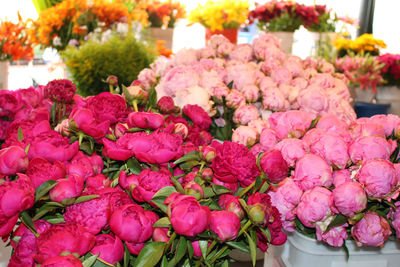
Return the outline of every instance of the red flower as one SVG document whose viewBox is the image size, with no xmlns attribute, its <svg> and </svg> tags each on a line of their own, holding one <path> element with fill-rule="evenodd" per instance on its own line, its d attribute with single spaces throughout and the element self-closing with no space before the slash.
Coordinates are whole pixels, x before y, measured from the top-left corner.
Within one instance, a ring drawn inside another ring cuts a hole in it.
<svg viewBox="0 0 400 267">
<path fill-rule="evenodd" d="M 70 80 L 64 79 L 58 79 L 60 80 L 55 80 L 51 81 L 46 85 L 45 90 L 46 95 L 53 101 L 56 102 L 63 103 L 67 103 L 71 102 L 74 96 L 76 91 L 76 87 Z"/>
</svg>

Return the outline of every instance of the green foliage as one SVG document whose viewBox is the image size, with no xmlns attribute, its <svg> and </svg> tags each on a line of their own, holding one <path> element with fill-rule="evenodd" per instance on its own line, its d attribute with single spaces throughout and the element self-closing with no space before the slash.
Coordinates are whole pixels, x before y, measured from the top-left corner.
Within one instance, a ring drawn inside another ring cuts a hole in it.
<svg viewBox="0 0 400 267">
<path fill-rule="evenodd" d="M 106 40 L 102 42 L 93 38 L 82 44 L 79 48 L 73 47 L 67 48 L 62 54 L 65 63 L 72 77 L 73 82 L 77 85 L 78 91 L 82 96 L 95 95 L 110 89 L 104 81 L 108 76 L 113 75 L 117 76 L 119 85 L 129 85 L 132 81 L 136 79 L 140 71 L 148 66 L 155 58 L 155 51 L 139 41 L 130 33 L 125 36 L 121 36 L 117 34 L 114 34 Z"/>
<path fill-rule="evenodd" d="M 282 13 L 281 16 L 280 16 L 268 21 L 260 21 L 257 25 L 261 30 L 265 31 L 274 32 L 278 32 L 282 31 L 287 32 L 293 32 L 298 29 L 299 29 L 302 24 L 302 20 L 298 17 L 293 16 L 287 13 Z"/>
</svg>

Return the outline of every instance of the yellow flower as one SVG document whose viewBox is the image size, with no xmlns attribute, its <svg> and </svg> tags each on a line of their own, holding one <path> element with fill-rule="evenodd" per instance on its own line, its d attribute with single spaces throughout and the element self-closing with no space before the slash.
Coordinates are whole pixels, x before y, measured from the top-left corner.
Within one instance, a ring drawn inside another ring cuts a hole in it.
<svg viewBox="0 0 400 267">
<path fill-rule="evenodd" d="M 386 48 L 386 45 L 383 40 L 377 39 L 374 38 L 372 34 L 364 34 L 353 40 L 352 40 L 341 38 L 337 39 L 334 44 L 336 48 L 336 49 L 340 50 L 341 49 L 347 50 L 349 49 L 353 50 L 357 52 L 365 51 L 372 52 L 378 52 L 380 47 L 381 48 Z"/>
</svg>

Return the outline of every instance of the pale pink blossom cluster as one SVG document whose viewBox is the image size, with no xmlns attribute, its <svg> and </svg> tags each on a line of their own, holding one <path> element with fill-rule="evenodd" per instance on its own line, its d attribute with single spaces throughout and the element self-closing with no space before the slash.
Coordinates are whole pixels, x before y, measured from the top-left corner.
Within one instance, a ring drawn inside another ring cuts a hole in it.
<svg viewBox="0 0 400 267">
<path fill-rule="evenodd" d="M 280 49 L 280 42 L 273 35 L 262 33 L 250 44 L 233 45 L 224 36 L 213 36 L 206 47 L 199 49 L 184 49 L 178 52 L 170 59 L 160 58 L 147 69 L 143 70 L 138 77 L 139 84 L 146 90 L 155 87 L 158 99 L 164 96 L 169 96 L 173 98 L 176 105 L 182 107 L 187 104 L 196 104 L 202 107 L 210 115 L 216 114 L 212 96 L 219 99 L 226 98 L 226 105 L 230 108 L 235 109 L 234 120 L 237 125 L 248 126 L 252 119 L 266 119 L 272 111 L 300 110 L 308 112 L 314 117 L 326 114 L 334 114 L 347 121 L 355 120 L 356 116 L 350 105 L 351 99 L 344 76 L 335 72 L 333 65 L 321 59 L 314 59 L 308 58 L 304 60 L 296 56 L 288 55 Z M 247 138 L 240 137 L 241 141 Z"/>
<path fill-rule="evenodd" d="M 400 237 L 400 201 L 399 197 L 400 185 L 400 168 L 398 148 L 400 129 L 400 118 L 395 115 L 377 115 L 370 118 L 360 118 L 350 123 L 333 114 L 327 114 L 313 121 L 313 116 L 303 111 L 292 110 L 284 112 L 274 112 L 268 119 L 269 125 L 262 130 L 259 140 L 252 148 L 253 154 L 260 157 L 260 166 L 268 180 L 275 185 L 270 192 L 271 201 L 279 210 L 284 230 L 291 232 L 299 229 L 295 222 L 296 218 L 303 226 L 315 229 L 316 239 L 332 246 L 341 246 L 348 237 L 348 230 L 358 246 L 375 246 L 382 247 L 392 233 Z M 390 223 L 395 231 L 391 230 Z"/>
</svg>

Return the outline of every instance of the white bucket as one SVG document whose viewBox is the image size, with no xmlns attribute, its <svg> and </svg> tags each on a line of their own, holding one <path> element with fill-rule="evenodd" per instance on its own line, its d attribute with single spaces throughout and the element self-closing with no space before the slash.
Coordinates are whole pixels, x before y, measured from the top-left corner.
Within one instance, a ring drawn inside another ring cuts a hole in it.
<svg viewBox="0 0 400 267">
<path fill-rule="evenodd" d="M 360 248 L 356 246 L 354 241 L 347 240 L 346 245 L 349 251 L 350 256 L 348 262 L 343 248 L 337 248 L 329 246 L 323 243 L 307 237 L 294 231 L 294 233 L 288 233 L 288 239 L 283 247 L 270 247 L 265 255 L 264 267 L 307 267 L 305 266 L 322 267 L 394 267 L 400 265 L 400 244 L 398 241 L 390 240 L 387 241 L 384 248 L 368 247 L 364 247 Z"/>
</svg>

